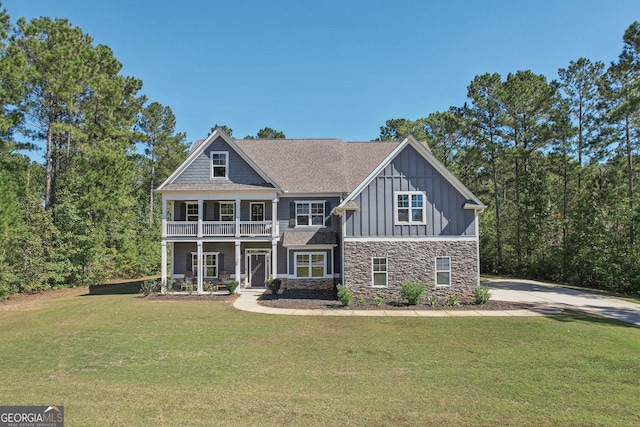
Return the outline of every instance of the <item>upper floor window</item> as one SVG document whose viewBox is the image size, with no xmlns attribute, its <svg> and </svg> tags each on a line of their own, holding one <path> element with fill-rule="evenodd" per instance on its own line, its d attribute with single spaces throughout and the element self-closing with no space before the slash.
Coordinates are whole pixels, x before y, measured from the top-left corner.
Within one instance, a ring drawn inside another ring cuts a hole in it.
<svg viewBox="0 0 640 427">
<path fill-rule="evenodd" d="M 296 226 L 324 226 L 325 210 L 325 205 L 324 201 L 319 202 L 311 201 L 306 202 L 296 202 Z"/>
<path fill-rule="evenodd" d="M 210 153 L 211 161 L 211 178 L 228 178 L 229 160 L 228 152 L 224 151 L 213 151 Z"/>
<path fill-rule="evenodd" d="M 409 191 L 404 192 L 395 192 L 395 219 L 396 224 L 425 224 L 426 220 L 425 209 L 426 211 L 425 200 L 425 195 L 423 192 Z"/>
<path fill-rule="evenodd" d="M 251 221 L 258 222 L 264 221 L 264 216 L 265 204 L 262 202 L 252 202 L 254 203 L 250 203 L 251 215 Z"/>
<path fill-rule="evenodd" d="M 223 221 L 230 222 L 235 220 L 235 202 L 220 202 L 220 221 Z"/>
<path fill-rule="evenodd" d="M 187 202 L 185 203 L 186 207 L 186 221 L 198 221 L 198 203 L 196 202 Z"/>
</svg>

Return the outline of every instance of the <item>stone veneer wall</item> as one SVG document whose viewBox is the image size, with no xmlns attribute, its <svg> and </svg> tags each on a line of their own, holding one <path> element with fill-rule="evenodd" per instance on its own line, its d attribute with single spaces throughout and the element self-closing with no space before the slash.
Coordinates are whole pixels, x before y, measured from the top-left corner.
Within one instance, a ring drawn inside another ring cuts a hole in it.
<svg viewBox="0 0 640 427">
<path fill-rule="evenodd" d="M 282 289 L 298 289 L 321 290 L 332 290 L 334 287 L 334 279 L 319 279 L 305 278 L 303 279 L 282 279 Z"/>
<path fill-rule="evenodd" d="M 448 295 L 465 296 L 472 295 L 473 290 L 478 284 L 478 254 L 476 240 L 415 241 L 396 241 L 345 242 L 344 261 L 346 284 L 357 296 L 395 298 L 400 297 L 401 285 L 407 281 L 420 281 L 426 285 L 425 296 L 444 296 Z M 388 288 L 372 287 L 372 257 L 387 257 Z M 448 256 L 451 260 L 451 286 L 435 286 L 435 257 Z"/>
</svg>

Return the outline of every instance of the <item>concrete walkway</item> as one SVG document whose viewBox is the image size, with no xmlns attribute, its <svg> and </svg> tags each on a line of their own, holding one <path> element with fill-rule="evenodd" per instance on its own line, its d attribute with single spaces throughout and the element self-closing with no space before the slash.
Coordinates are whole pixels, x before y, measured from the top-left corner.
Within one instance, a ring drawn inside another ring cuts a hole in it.
<svg viewBox="0 0 640 427">
<path fill-rule="evenodd" d="M 564 308 L 554 305 L 543 304 L 533 309 L 515 310 L 401 310 L 360 310 L 338 309 L 289 309 L 268 307 L 258 304 L 258 298 L 266 291 L 263 289 L 243 289 L 240 297 L 235 300 L 234 307 L 240 310 L 257 313 L 287 315 L 343 316 L 392 317 L 473 317 L 527 317 L 551 315 L 561 313 Z"/>
</svg>

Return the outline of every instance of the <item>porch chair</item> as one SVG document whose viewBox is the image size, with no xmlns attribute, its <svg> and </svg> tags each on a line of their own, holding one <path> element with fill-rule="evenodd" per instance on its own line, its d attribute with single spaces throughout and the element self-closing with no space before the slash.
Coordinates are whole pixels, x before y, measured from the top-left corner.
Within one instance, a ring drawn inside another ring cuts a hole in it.
<svg viewBox="0 0 640 427">
<path fill-rule="evenodd" d="M 231 272 L 223 270 L 221 271 L 220 271 L 218 276 L 218 280 L 215 286 L 216 291 L 218 291 L 222 288 L 226 288 L 225 282 L 230 279 Z"/>
</svg>

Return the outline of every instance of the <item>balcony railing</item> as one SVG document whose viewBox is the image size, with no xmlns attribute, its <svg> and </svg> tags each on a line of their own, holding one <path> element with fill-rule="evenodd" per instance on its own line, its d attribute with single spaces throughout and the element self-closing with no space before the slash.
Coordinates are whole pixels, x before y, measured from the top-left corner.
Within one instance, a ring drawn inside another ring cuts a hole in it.
<svg viewBox="0 0 640 427">
<path fill-rule="evenodd" d="M 239 221 L 166 221 L 166 230 L 164 235 L 168 237 L 233 237 L 238 236 L 243 237 L 266 236 L 271 236 L 278 233 L 274 233 L 272 221 L 251 221 L 253 222 Z M 202 226 L 199 231 L 199 224 Z"/>
</svg>

